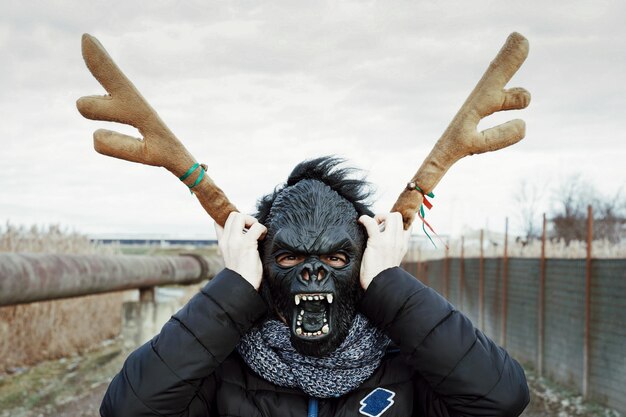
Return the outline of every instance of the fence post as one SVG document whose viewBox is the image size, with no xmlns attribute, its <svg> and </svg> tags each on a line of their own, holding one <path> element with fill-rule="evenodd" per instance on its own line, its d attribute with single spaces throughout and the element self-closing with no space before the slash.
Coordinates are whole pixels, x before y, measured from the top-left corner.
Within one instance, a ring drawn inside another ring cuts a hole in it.
<svg viewBox="0 0 626 417">
<path fill-rule="evenodd" d="M 159 332 L 160 329 L 167 321 L 181 306 L 180 301 L 161 301 L 157 302 L 155 296 L 156 287 L 144 287 L 139 289 L 139 297 L 138 301 L 129 301 L 122 304 L 122 327 L 121 332 L 124 350 L 130 352 L 143 344 Z"/>
<path fill-rule="evenodd" d="M 479 315 L 480 329 L 485 332 L 484 313 L 484 254 L 483 245 L 484 235 L 484 231 L 485 230 L 481 229 L 480 234 L 480 247 L 479 270 Z"/>
<path fill-rule="evenodd" d="M 155 300 L 155 287 L 141 287 L 143 288 L 139 288 L 139 301 L 142 302 L 154 302 Z"/>
<path fill-rule="evenodd" d="M 541 244 L 540 271 L 538 298 L 538 338 L 537 361 L 538 376 L 543 376 L 544 327 L 544 314 L 545 268 L 546 261 L 545 256 L 546 234 L 546 214 L 543 213 L 542 233 Z"/>
<path fill-rule="evenodd" d="M 584 400 L 589 398 L 589 368 L 590 346 L 591 297 L 591 275 L 593 228 L 593 215 L 592 206 L 588 204 L 587 213 L 587 231 L 586 254 L 586 266 L 585 289 L 585 313 L 583 359 L 583 370 L 582 391 Z"/>
<path fill-rule="evenodd" d="M 501 324 L 500 344 L 502 347 L 506 347 L 507 313 L 508 270 L 508 225 L 509 227 L 508 216 L 505 219 L 505 226 L 504 249 L 503 257 L 502 288 L 502 301 Z"/>
</svg>

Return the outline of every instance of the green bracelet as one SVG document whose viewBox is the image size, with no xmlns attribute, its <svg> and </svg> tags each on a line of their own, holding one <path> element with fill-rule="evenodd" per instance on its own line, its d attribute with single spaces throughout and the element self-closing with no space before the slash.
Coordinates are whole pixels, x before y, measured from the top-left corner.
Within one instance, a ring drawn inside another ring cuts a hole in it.
<svg viewBox="0 0 626 417">
<path fill-rule="evenodd" d="M 191 175 L 200 165 L 199 163 L 195 163 L 185 174 L 180 177 L 179 176 L 179 180 L 183 181 Z"/>
<path fill-rule="evenodd" d="M 193 194 L 193 192 L 191 189 L 198 185 L 202 180 L 205 174 L 205 170 L 203 169 L 199 163 L 195 163 L 185 174 L 178 178 L 182 181 L 183 181 L 189 177 L 194 171 L 200 167 L 200 173 L 198 177 L 194 183 L 187 187 L 190 189 L 190 193 Z"/>
<path fill-rule="evenodd" d="M 194 183 L 190 186 L 188 186 L 190 190 L 201 182 L 205 173 L 204 169 L 201 169 L 200 173 L 198 177 Z M 189 191 L 192 193 L 193 195 L 193 191 Z"/>
</svg>

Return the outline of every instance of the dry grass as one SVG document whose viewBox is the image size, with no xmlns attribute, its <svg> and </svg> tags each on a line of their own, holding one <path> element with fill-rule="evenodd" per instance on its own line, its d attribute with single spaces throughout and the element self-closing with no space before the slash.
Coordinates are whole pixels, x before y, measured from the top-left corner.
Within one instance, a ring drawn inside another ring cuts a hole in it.
<svg viewBox="0 0 626 417">
<path fill-rule="evenodd" d="M 124 292 L 99 295 L 5 307 L 0 308 L 0 372 L 13 371 L 17 368 L 34 364 L 43 360 L 52 359 L 80 354 L 103 341 L 117 336 L 120 332 L 121 316 L 121 305 L 124 300 Z M 83 254 L 110 254 L 116 250 L 109 247 L 99 247 L 92 245 L 87 237 L 78 233 L 65 231 L 58 226 L 24 228 L 7 224 L 4 228 L 0 228 L 0 252 L 62 253 Z"/>
<path fill-rule="evenodd" d="M 75 254 L 116 254 L 120 250 L 115 246 L 100 246 L 92 244 L 87 236 L 75 232 L 71 232 L 63 229 L 58 225 L 51 225 L 47 227 L 32 226 L 28 228 L 22 226 L 18 227 L 7 222 L 3 229 L 0 225 L 0 252 L 54 253 Z"/>
<path fill-rule="evenodd" d="M 65 357 L 83 353 L 102 341 L 116 337 L 120 333 L 121 315 L 121 304 L 123 300 L 123 293 L 111 293 L 111 294 L 82 297 L 73 299 L 34 303 L 0 308 L 0 371 L 10 371 L 23 366 L 29 366 L 44 360 Z"/>
<path fill-rule="evenodd" d="M 578 259 L 586 257 L 586 241 L 572 241 L 567 245 L 563 240 L 546 242 L 546 258 L 569 258 Z M 431 243 L 423 240 L 411 242 L 405 261 L 422 261 L 445 258 L 446 254 L 445 247 L 436 240 L 437 248 L 433 247 Z M 539 258 L 541 254 L 541 243 L 539 239 L 528 242 L 517 241 L 509 236 L 508 247 L 508 257 Z M 626 258 L 626 241 L 618 244 L 611 243 L 605 240 L 594 240 L 592 244 L 592 258 Z M 483 256 L 489 258 L 502 257 L 504 252 L 504 235 L 486 231 L 483 238 Z M 478 233 L 469 236 L 465 237 L 463 244 L 463 253 L 465 258 L 480 257 L 480 239 Z M 449 248 L 448 257 L 461 257 L 462 243 L 460 239 L 454 239 L 447 242 Z"/>
</svg>

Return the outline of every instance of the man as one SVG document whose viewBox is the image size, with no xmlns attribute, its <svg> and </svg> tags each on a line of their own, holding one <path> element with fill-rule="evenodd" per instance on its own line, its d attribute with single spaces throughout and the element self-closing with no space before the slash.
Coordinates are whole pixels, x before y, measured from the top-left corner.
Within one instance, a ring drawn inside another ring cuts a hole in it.
<svg viewBox="0 0 626 417">
<path fill-rule="evenodd" d="M 522 367 L 472 325 L 470 321 L 434 291 L 398 267 L 406 251 L 408 236 L 398 212 L 373 217 L 366 202 L 369 195 L 367 183 L 349 178 L 352 171 L 340 168 L 335 158 L 320 158 L 298 164 L 285 184 L 260 200 L 256 218 L 232 212 L 223 230 L 218 227 L 218 239 L 226 267 L 163 327 L 159 335 L 130 355 L 121 372 L 113 379 L 101 406 L 102 416 L 428 416 L 519 416 L 528 402 L 528 391 Z"/>
</svg>

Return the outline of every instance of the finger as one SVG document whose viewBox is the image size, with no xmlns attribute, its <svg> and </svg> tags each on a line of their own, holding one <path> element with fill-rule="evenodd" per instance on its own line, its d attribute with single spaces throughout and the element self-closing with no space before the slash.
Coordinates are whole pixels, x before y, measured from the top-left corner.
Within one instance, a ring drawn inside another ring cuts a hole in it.
<svg viewBox="0 0 626 417">
<path fill-rule="evenodd" d="M 237 212 L 233 212 L 229 217 L 229 219 L 233 216 L 228 229 L 224 228 L 230 239 L 231 238 L 243 235 L 245 226 L 245 219 L 246 221 L 245 215 Z"/>
<path fill-rule="evenodd" d="M 382 227 L 379 227 L 380 232 L 392 230 L 396 232 L 403 230 L 402 215 L 398 212 L 393 212 L 389 213 L 382 213 L 376 214 L 374 218 Z"/>
<path fill-rule="evenodd" d="M 255 240 L 259 240 L 265 235 L 267 231 L 266 227 L 257 221 L 251 226 L 246 234 L 246 238 L 254 239 Z"/>
<path fill-rule="evenodd" d="M 362 224 L 365 228 L 367 233 L 370 237 L 375 235 L 379 233 L 378 224 L 378 223 L 375 219 L 371 217 L 366 215 L 362 215 L 359 219 L 358 222 Z"/>
<path fill-rule="evenodd" d="M 379 213 L 374 216 L 374 220 L 377 222 L 378 226 L 378 231 L 382 233 L 386 230 L 386 213 Z"/>
<path fill-rule="evenodd" d="M 378 213 L 374 216 L 374 220 L 376 220 L 378 224 L 384 223 L 385 222 L 387 218 L 389 213 Z"/>
<path fill-rule="evenodd" d="M 258 223 L 258 219 L 250 215 L 243 215 L 244 217 L 244 224 L 246 228 L 250 228 L 253 224 Z"/>
<path fill-rule="evenodd" d="M 255 224 L 260 224 L 257 218 L 253 216 L 249 215 L 244 215 L 245 225 L 245 229 L 243 230 L 244 234 L 245 234 L 249 233 L 249 229 Z M 267 229 L 263 226 L 265 229 L 259 237 L 255 237 L 255 240 L 263 239 L 267 233 Z"/>
<path fill-rule="evenodd" d="M 403 230 L 403 222 L 402 215 L 398 212 L 393 212 L 395 213 L 390 213 L 387 215 L 386 222 L 386 226 L 387 224 L 386 230 L 392 230 L 397 233 L 401 233 Z"/>
<path fill-rule="evenodd" d="M 266 236 L 268 231 L 267 227 L 260 223 L 256 223 L 263 227 L 263 231 L 259 237 L 258 240 L 264 240 Z"/>
</svg>

